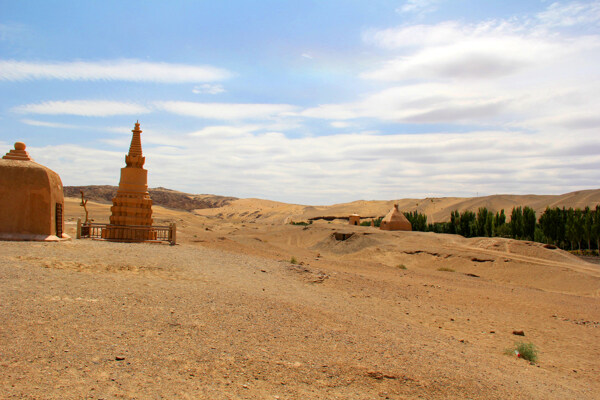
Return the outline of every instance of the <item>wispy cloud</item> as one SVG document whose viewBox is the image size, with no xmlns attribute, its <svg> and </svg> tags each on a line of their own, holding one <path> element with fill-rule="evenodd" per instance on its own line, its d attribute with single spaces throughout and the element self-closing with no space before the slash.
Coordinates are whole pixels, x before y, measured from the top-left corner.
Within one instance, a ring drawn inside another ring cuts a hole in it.
<svg viewBox="0 0 600 400">
<path fill-rule="evenodd" d="M 195 94 L 212 94 L 212 95 L 221 93 L 225 92 L 225 90 L 222 85 L 218 84 L 203 84 L 201 85 L 196 86 L 191 90 Z"/>
<path fill-rule="evenodd" d="M 196 137 L 238 137 L 242 135 L 246 135 L 256 131 L 260 129 L 260 126 L 254 125 L 233 126 L 229 125 L 219 125 L 215 126 L 209 126 L 204 128 L 200 130 L 189 134 L 189 136 Z"/>
<path fill-rule="evenodd" d="M 207 103 L 175 101 L 154 102 L 155 107 L 171 113 L 207 119 L 228 120 L 255 119 L 266 119 L 284 116 L 296 110 L 297 107 L 286 104 L 259 104 L 227 103 Z"/>
<path fill-rule="evenodd" d="M 224 80 L 232 75 L 228 70 L 209 66 L 202 66 L 166 63 L 154 63 L 131 59 L 123 59 L 121 60 L 110 60 L 93 62 L 85 61 L 63 62 L 32 62 L 12 60 L 0 60 L 0 80 L 11 81 L 36 80 L 43 79 L 97 81 L 97 80 L 147 82 L 170 83 L 194 83 Z"/>
<path fill-rule="evenodd" d="M 588 2 L 570 2 L 566 3 L 557 2 L 553 3 L 544 11 L 537 15 L 538 19 L 545 25 L 553 27 L 568 27 L 577 25 L 596 24 L 600 21 L 600 1 L 590 1 Z"/>
<path fill-rule="evenodd" d="M 389 86 L 374 93 L 366 94 L 354 101 L 338 104 L 325 104 L 303 110 L 302 116 L 335 120 L 348 120 L 367 117 L 409 123 L 433 123 L 468 124 L 491 127 L 550 131 L 587 130 L 595 119 L 589 116 L 600 112 L 600 100 L 595 93 L 600 92 L 600 35 L 593 29 L 596 7 L 600 2 L 587 3 L 551 4 L 545 13 L 530 17 L 490 20 L 477 23 L 463 23 L 456 21 L 447 21 L 429 25 L 421 24 L 367 31 L 363 36 L 365 42 L 383 49 L 387 56 L 380 64 L 362 73 L 360 77 Z M 573 23 L 592 29 L 585 32 L 559 29 L 549 21 L 560 21 L 563 14 L 571 27 Z M 581 113 L 584 106 L 586 114 L 576 118 Z M 554 125 L 550 125 L 550 121 L 559 121 Z"/>
<path fill-rule="evenodd" d="M 119 127 L 115 126 L 111 127 L 103 126 L 97 126 L 83 125 L 60 123 L 45 121 L 36 120 L 30 119 L 21 119 L 21 122 L 27 125 L 55 129 L 74 129 L 90 131 L 91 130 L 96 131 L 116 133 L 129 134 L 130 130 L 126 127 Z"/>
<path fill-rule="evenodd" d="M 437 5 L 443 0 L 407 0 L 402 6 L 397 9 L 397 12 L 404 13 L 414 13 L 423 14 L 432 12 L 437 10 Z"/>
<path fill-rule="evenodd" d="M 21 122 L 27 125 L 33 126 L 53 128 L 68 129 L 79 129 L 82 127 L 81 126 L 69 124 L 52 122 L 27 119 L 22 119 Z"/>
<path fill-rule="evenodd" d="M 24 114 L 68 115 L 73 115 L 95 117 L 101 117 L 119 115 L 136 115 L 150 113 L 149 109 L 139 104 L 124 102 L 107 101 L 97 100 L 73 100 L 71 101 L 52 101 L 33 104 L 29 104 L 13 107 L 11 111 Z"/>
</svg>

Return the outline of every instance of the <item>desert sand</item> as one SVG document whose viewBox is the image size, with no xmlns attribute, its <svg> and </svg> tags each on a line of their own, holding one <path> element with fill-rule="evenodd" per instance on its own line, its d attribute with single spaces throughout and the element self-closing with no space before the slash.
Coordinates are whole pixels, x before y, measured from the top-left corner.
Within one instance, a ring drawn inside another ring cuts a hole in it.
<svg viewBox="0 0 600 400">
<path fill-rule="evenodd" d="M 384 214 L 393 202 L 359 202 L 327 207 L 311 207 L 251 199 L 237 199 L 221 207 L 187 212 L 153 206 L 155 224 L 178 223 L 178 244 L 128 244 L 89 240 L 74 240 L 60 243 L 0 242 L 0 399 L 372 399 L 437 398 L 595 399 L 600 391 L 600 266 L 537 243 L 495 238 L 474 238 L 419 232 L 384 232 L 372 227 L 350 226 L 339 221 L 317 221 L 306 227 L 285 223 L 321 215 Z M 540 351 L 537 364 L 503 353 L 518 341 L 533 342 Z M 84 215 L 77 198 L 65 199 L 66 232 L 74 238 L 76 219 Z M 481 203 L 483 198 L 429 200 L 427 214 L 443 218 L 443 210 L 462 202 Z M 90 201 L 87 206 L 96 222 L 109 221 L 109 205 Z M 597 201 L 598 190 L 572 197 L 573 204 Z M 353 234 L 346 241 L 335 240 L 335 233 Z M 545 208 L 543 196 L 532 196 L 530 200 Z"/>
</svg>

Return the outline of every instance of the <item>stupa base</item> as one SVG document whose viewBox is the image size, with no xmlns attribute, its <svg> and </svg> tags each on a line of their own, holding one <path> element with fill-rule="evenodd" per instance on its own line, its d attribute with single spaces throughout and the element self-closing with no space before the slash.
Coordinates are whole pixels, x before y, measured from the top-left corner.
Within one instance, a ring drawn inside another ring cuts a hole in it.
<svg viewBox="0 0 600 400">
<path fill-rule="evenodd" d="M 109 225 L 102 230 L 102 239 L 111 241 L 132 242 L 157 241 L 157 232 L 150 226 L 115 226 Z"/>
</svg>

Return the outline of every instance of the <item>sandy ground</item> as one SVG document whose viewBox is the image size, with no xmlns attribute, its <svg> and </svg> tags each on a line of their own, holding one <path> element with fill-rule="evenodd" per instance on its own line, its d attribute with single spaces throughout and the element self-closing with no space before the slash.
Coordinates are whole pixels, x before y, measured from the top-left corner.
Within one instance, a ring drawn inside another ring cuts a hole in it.
<svg viewBox="0 0 600 400">
<path fill-rule="evenodd" d="M 177 221 L 179 245 L 129 244 L 84 240 L 55 243 L 0 242 L 0 399 L 351 399 L 455 398 L 594 399 L 600 391 L 600 266 L 534 243 L 499 239 L 466 239 L 458 236 L 413 232 L 382 232 L 377 229 L 322 222 L 306 227 L 281 224 L 295 209 L 291 205 L 284 209 L 271 206 L 269 219 L 241 220 L 240 213 L 228 218 L 226 212 L 200 215 L 154 207 L 155 224 Z M 537 365 L 503 353 L 517 341 L 533 342 L 541 351 Z M 83 214 L 75 199 L 66 200 L 67 232 L 74 236 L 75 218 Z M 89 202 L 90 213 L 97 222 L 108 220 L 108 206 Z M 353 235 L 343 242 L 334 238 L 335 232 Z M 525 337 L 512 335 L 514 330 L 524 330 Z"/>
</svg>

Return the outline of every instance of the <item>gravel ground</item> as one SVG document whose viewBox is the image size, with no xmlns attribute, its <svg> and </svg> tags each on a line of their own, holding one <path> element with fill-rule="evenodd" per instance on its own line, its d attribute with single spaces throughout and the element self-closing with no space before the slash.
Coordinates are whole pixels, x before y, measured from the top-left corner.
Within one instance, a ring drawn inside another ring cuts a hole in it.
<svg viewBox="0 0 600 400">
<path fill-rule="evenodd" d="M 30 243 L 0 242 L 0 399 L 347 399 L 458 398 L 485 399 L 511 398 L 536 399 L 595 398 L 600 388 L 597 379 L 598 329 L 591 325 L 572 324 L 557 320 L 588 301 L 583 298 L 520 288 L 510 288 L 456 274 L 424 273 L 386 269 L 380 273 L 367 267 L 357 273 L 358 264 L 350 268 L 304 265 L 190 245 L 125 244 L 82 240 L 59 243 Z M 535 365 L 502 354 L 504 345 L 512 343 L 511 329 L 525 325 L 528 340 L 538 332 L 538 343 L 554 343 L 562 337 L 580 337 L 583 351 L 591 355 L 583 361 L 560 357 L 560 349 L 549 351 L 545 362 Z M 530 323 L 509 325 L 519 313 L 526 313 Z M 588 312 L 598 318 L 597 298 Z M 542 339 L 541 329 L 548 329 L 547 339 Z"/>
</svg>

